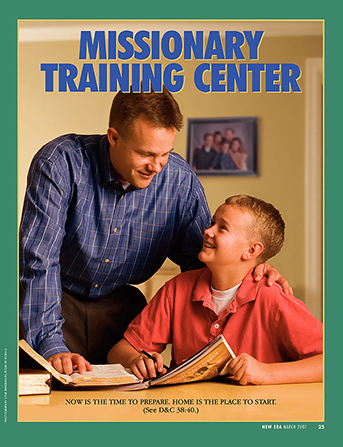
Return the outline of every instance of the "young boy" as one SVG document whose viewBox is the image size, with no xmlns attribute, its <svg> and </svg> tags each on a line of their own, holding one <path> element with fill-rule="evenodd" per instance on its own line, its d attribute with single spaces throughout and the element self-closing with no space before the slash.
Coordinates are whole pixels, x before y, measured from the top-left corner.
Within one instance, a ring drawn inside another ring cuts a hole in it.
<svg viewBox="0 0 343 447">
<path fill-rule="evenodd" d="M 237 356 L 230 364 L 230 375 L 241 384 L 267 384 L 322 381 L 323 371 L 323 332 L 322 323 L 312 316 L 302 301 L 284 294 L 278 285 L 268 287 L 265 279 L 258 283 L 253 280 L 252 271 L 257 264 L 265 261 L 279 252 L 284 241 L 284 223 L 278 211 L 270 204 L 249 196 L 233 196 L 217 209 L 211 225 L 204 233 L 204 244 L 198 258 L 207 265 L 202 270 L 183 272 L 165 284 L 150 302 L 128 327 L 122 340 L 113 347 L 108 355 L 108 363 L 120 363 L 130 368 L 139 379 L 147 379 L 165 372 L 161 353 L 167 344 L 172 343 L 172 366 L 178 365 L 203 347 L 221 332 Z M 150 352 L 155 362 L 141 353 L 141 349 Z"/>
</svg>

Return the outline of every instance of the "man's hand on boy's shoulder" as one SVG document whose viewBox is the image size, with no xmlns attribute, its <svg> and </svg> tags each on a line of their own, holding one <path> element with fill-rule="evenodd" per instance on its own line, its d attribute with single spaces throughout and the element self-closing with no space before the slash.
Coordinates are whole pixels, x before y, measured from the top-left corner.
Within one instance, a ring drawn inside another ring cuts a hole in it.
<svg viewBox="0 0 343 447">
<path fill-rule="evenodd" d="M 284 278 L 282 276 L 274 267 L 267 263 L 263 263 L 256 266 L 254 270 L 253 275 L 255 281 L 259 281 L 265 276 L 267 276 L 268 280 L 267 282 L 268 286 L 272 286 L 276 281 L 282 288 L 283 292 L 289 295 L 293 296 L 293 291 L 287 280 Z"/>
</svg>

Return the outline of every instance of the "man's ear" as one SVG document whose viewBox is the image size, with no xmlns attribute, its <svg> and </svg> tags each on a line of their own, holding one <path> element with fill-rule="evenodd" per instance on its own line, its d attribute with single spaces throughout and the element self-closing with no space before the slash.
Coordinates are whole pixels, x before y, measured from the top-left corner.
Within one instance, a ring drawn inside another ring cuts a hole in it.
<svg viewBox="0 0 343 447">
<path fill-rule="evenodd" d="M 262 253 L 263 249 L 264 248 L 262 243 L 260 242 L 252 242 L 243 254 L 242 257 L 242 259 L 248 261 L 254 259 L 260 255 Z"/>
<path fill-rule="evenodd" d="M 110 146 L 114 147 L 115 146 L 118 139 L 118 132 L 113 127 L 109 127 L 107 131 L 107 136 Z"/>
</svg>

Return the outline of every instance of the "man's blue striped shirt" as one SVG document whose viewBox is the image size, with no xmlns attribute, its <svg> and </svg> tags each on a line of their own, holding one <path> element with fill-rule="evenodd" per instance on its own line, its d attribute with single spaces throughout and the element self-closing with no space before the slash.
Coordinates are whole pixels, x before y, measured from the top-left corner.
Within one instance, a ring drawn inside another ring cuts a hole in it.
<svg viewBox="0 0 343 447">
<path fill-rule="evenodd" d="M 85 298 L 97 298 L 105 295 L 121 285 L 142 283 L 153 275 L 168 257 L 185 270 L 199 267 L 197 255 L 201 248 L 203 230 L 210 225 L 210 215 L 202 186 L 189 165 L 178 154 L 170 153 L 168 164 L 155 176 L 147 189 L 136 189 L 130 186 L 125 192 L 117 179 L 109 158 L 107 135 L 92 135 L 86 136 L 70 134 L 58 138 L 44 146 L 35 156 L 30 167 L 20 230 L 20 317 L 28 342 L 45 358 L 66 350 L 61 329 L 63 322 L 60 305 L 62 287 Z"/>
</svg>

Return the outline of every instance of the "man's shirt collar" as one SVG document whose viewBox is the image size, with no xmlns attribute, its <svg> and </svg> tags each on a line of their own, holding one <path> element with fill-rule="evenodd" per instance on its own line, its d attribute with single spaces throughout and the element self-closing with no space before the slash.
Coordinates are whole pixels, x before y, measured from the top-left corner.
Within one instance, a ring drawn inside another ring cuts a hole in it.
<svg viewBox="0 0 343 447">
<path fill-rule="evenodd" d="M 113 188 L 124 192 L 128 192 L 132 191 L 136 189 L 135 187 L 131 185 L 124 189 L 121 183 L 117 178 L 117 174 L 111 162 L 109 152 L 109 148 L 110 146 L 106 136 L 101 140 L 100 147 L 100 155 L 101 173 L 102 183 L 103 185 L 112 184 Z"/>
</svg>

